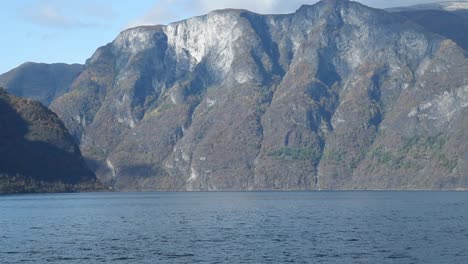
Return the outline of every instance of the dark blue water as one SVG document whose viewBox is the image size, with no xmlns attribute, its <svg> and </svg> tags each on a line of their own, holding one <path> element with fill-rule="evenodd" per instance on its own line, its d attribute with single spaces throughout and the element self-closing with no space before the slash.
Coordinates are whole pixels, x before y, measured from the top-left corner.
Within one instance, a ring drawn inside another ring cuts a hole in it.
<svg viewBox="0 0 468 264">
<path fill-rule="evenodd" d="M 268 193 L 115 193 L 0 196 L 0 263 L 240 263 L 468 263 L 468 193 L 444 192 L 328 192 L 306 193 Z"/>
</svg>

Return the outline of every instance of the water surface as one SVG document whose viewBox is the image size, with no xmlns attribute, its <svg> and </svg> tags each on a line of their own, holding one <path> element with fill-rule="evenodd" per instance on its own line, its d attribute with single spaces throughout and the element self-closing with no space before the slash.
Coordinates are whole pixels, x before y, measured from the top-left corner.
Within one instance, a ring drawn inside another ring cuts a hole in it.
<svg viewBox="0 0 468 264">
<path fill-rule="evenodd" d="M 468 192 L 262 192 L 258 193 L 117 193 L 22 195 L 0 196 L 0 263 L 220 263 L 468 263 Z"/>
</svg>

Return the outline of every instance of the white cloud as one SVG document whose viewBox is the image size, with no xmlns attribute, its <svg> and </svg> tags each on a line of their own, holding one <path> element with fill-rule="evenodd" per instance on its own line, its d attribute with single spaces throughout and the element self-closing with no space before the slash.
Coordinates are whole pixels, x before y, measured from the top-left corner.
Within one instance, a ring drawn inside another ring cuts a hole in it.
<svg viewBox="0 0 468 264">
<path fill-rule="evenodd" d="M 186 1 L 182 0 L 160 0 L 154 7 L 141 17 L 129 23 L 126 27 L 130 28 L 133 27 L 145 25 L 166 24 L 174 21 L 178 19 L 182 18 L 180 11 L 174 10 L 174 6 L 178 6 L 180 8 L 187 8 L 190 3 Z"/>
<path fill-rule="evenodd" d="M 111 4 L 90 3 L 81 7 L 82 14 L 86 16 L 95 18 L 100 19 L 112 19 L 116 17 L 116 14 L 115 14 Z"/>
<path fill-rule="evenodd" d="M 102 25 L 102 20 L 114 18 L 114 15 L 111 6 L 105 6 L 96 4 L 80 6 L 77 8 L 71 10 L 63 7 L 67 7 L 67 3 L 61 1 L 47 0 L 40 0 L 32 4 L 23 7 L 19 10 L 19 16 L 23 19 L 29 22 L 43 27 L 68 29 L 71 28 L 79 28 L 94 27 Z"/>
<path fill-rule="evenodd" d="M 72 19 L 72 18 L 66 16 L 61 9 L 57 7 L 46 1 L 42 1 L 41 3 L 35 6 L 25 7 L 19 12 L 22 18 L 34 24 L 47 27 L 66 28 L 75 27 L 79 27 L 86 26 L 81 21 Z"/>
</svg>

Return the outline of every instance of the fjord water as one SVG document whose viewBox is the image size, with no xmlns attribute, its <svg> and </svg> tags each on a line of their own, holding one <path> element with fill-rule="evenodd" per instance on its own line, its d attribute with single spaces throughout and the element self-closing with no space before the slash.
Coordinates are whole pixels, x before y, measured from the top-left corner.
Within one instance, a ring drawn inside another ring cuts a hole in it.
<svg viewBox="0 0 468 264">
<path fill-rule="evenodd" d="M 0 263 L 237 263 L 468 263 L 468 193 L 464 192 L 262 192 L 258 193 L 117 193 L 22 195 L 0 196 Z"/>
</svg>

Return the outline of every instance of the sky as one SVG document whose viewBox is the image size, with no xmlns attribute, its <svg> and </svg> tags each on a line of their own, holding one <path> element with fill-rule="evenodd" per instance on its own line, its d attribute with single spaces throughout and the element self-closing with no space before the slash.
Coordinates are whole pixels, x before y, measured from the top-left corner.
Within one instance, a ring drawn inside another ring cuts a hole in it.
<svg viewBox="0 0 468 264">
<path fill-rule="evenodd" d="M 36 62 L 53 63 L 57 62 L 72 63 L 84 63 L 93 53 L 97 48 L 110 42 L 124 29 L 140 25 L 165 24 L 197 15 L 204 14 L 216 9 L 227 8 L 241 8 L 265 14 L 292 13 L 303 4 L 313 4 L 318 0 L 132 0 L 2 0 L 0 4 L 0 31 L 2 35 L 0 50 L 0 74 L 12 69 L 25 62 Z M 382 8 L 434 2 L 436 0 L 362 0 L 361 3 L 374 7 Z"/>
</svg>

